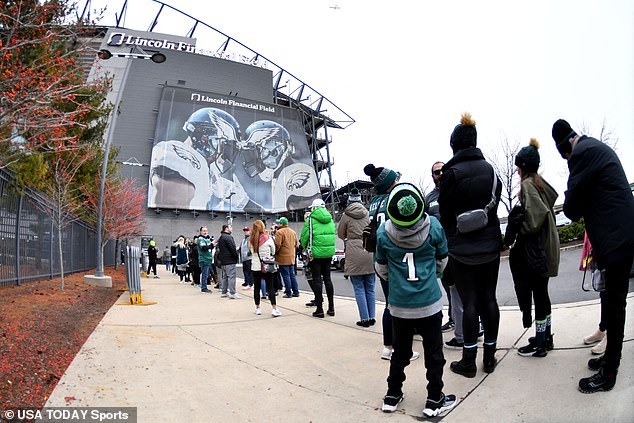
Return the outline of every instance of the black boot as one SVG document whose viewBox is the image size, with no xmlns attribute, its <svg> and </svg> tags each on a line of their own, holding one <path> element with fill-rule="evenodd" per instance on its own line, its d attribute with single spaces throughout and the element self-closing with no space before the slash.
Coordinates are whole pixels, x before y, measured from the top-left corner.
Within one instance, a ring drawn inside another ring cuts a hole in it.
<svg viewBox="0 0 634 423">
<path fill-rule="evenodd" d="M 475 362 L 477 355 L 477 348 L 463 348 L 462 360 L 458 361 L 455 361 L 450 364 L 450 368 L 453 372 L 464 376 L 468 378 L 475 378 L 477 370 Z"/>
<path fill-rule="evenodd" d="M 483 370 L 487 373 L 491 373 L 494 371 L 497 364 L 497 360 L 495 357 L 496 348 L 496 344 L 489 345 L 484 343 L 483 366 Z"/>
<path fill-rule="evenodd" d="M 316 310 L 316 311 L 312 313 L 312 316 L 315 317 L 320 318 L 324 318 L 324 313 L 323 309 L 322 304 L 316 304 L 317 309 Z"/>
</svg>

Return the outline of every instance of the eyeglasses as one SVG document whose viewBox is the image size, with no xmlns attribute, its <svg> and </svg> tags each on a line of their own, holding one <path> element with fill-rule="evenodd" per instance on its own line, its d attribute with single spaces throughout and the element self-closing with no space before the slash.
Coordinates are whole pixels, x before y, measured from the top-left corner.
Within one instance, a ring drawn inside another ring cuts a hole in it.
<svg viewBox="0 0 634 423">
<path fill-rule="evenodd" d="M 442 170 L 435 170 L 432 172 L 434 173 L 432 174 L 437 176 L 442 174 Z"/>
</svg>

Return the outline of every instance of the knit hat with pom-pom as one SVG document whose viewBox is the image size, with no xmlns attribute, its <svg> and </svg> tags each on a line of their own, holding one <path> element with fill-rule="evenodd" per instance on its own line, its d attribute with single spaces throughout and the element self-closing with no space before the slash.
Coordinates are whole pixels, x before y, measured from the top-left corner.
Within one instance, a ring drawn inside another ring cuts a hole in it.
<svg viewBox="0 0 634 423">
<path fill-rule="evenodd" d="M 474 120 L 472 119 L 471 114 L 464 112 L 459 123 L 454 129 L 450 138 L 450 145 L 454 153 L 460 150 L 477 146 L 477 133 Z"/>
<path fill-rule="evenodd" d="M 372 183 L 373 183 L 378 194 L 385 194 L 395 181 L 400 178 L 400 173 L 394 171 L 387 168 L 381 167 L 376 167 L 372 164 L 369 164 L 364 167 L 364 173 L 370 177 Z"/>
<path fill-rule="evenodd" d="M 540 155 L 538 151 L 539 147 L 539 142 L 535 138 L 531 138 L 530 142 L 528 146 L 522 148 L 517 154 L 515 158 L 515 165 L 523 170 L 528 173 L 532 173 L 537 172 L 540 162 Z"/>
<path fill-rule="evenodd" d="M 396 225 L 402 227 L 409 227 L 413 225 L 425 216 L 425 205 L 422 193 L 417 187 L 409 183 L 401 183 L 396 185 L 391 192 L 387 202 L 386 212 L 389 218 Z"/>
</svg>

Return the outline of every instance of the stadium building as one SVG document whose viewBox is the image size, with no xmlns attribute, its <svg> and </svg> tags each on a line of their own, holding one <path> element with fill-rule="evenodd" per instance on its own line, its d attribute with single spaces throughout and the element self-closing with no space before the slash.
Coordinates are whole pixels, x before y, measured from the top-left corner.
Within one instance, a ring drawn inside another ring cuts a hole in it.
<svg viewBox="0 0 634 423">
<path fill-rule="evenodd" d="M 198 19 L 159 1 L 145 1 L 155 9 L 146 13 L 148 25 L 144 31 L 124 27 L 121 17 L 129 13 L 126 1 L 117 12 L 115 26 L 96 28 L 95 38 L 91 40 L 91 56 L 84 59 L 89 79 L 107 75 L 114 78 L 108 100 L 116 106 L 106 133 L 105 143 L 119 150 L 118 159 L 122 175 L 147 188 L 146 233 L 156 241 L 159 248 L 171 244 L 178 235 L 193 236 L 201 225 L 208 225 L 211 234 L 218 236 L 222 225 L 231 221 L 235 229 L 251 224 L 254 218 L 264 219 L 269 227 L 277 217 L 286 216 L 296 229 L 301 228 L 304 210 L 317 198 L 322 198 L 336 210 L 331 168 L 333 164 L 329 149 L 333 130 L 341 130 L 354 123 L 354 119 L 314 89 L 264 56 Z M 159 23 L 180 22 L 182 26 L 168 25 L 168 32 Z M 83 13 L 91 9 L 88 1 Z"/>
</svg>

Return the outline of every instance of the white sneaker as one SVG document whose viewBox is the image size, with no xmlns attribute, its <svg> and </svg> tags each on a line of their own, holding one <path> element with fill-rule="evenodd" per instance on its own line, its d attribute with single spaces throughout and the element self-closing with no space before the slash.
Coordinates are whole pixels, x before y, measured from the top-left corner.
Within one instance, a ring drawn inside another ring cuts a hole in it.
<svg viewBox="0 0 634 423">
<path fill-rule="evenodd" d="M 225 298 L 229 296 L 227 293 L 224 293 L 220 295 L 222 296 L 220 297 Z"/>
<path fill-rule="evenodd" d="M 603 340 L 605 336 L 605 331 L 602 331 L 598 329 L 592 334 L 587 336 L 583 339 L 584 344 L 589 345 L 594 344 Z"/>
<path fill-rule="evenodd" d="M 388 360 L 392 359 L 391 358 L 392 353 L 392 349 L 387 347 L 384 347 L 381 355 L 381 359 Z"/>
<path fill-rule="evenodd" d="M 278 317 L 282 315 L 281 311 L 278 310 L 280 309 L 275 308 L 277 309 L 273 309 L 271 314 L 272 314 L 273 317 Z"/>
<path fill-rule="evenodd" d="M 591 353 L 594 355 L 599 355 L 604 354 L 606 349 L 607 343 L 607 332 L 605 335 L 598 344 L 591 348 Z"/>
<path fill-rule="evenodd" d="M 231 299 L 238 299 L 240 298 L 238 294 L 236 293 L 232 294 L 230 294 L 229 297 Z"/>
<path fill-rule="evenodd" d="M 259 315 L 261 315 L 262 314 L 261 309 L 260 307 L 256 307 L 254 313 L 254 314 Z"/>
<path fill-rule="evenodd" d="M 419 358 L 420 357 L 420 353 L 419 353 L 415 351 L 414 351 L 411 358 L 410 357 L 410 361 L 413 361 Z"/>
<path fill-rule="evenodd" d="M 243 287 L 242 286 L 242 290 L 251 290 L 252 288 L 253 287 L 248 285 Z"/>
</svg>

